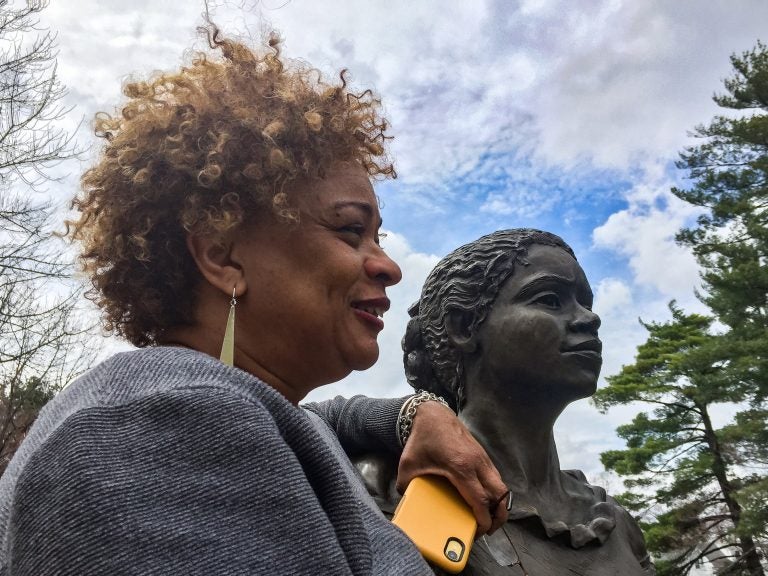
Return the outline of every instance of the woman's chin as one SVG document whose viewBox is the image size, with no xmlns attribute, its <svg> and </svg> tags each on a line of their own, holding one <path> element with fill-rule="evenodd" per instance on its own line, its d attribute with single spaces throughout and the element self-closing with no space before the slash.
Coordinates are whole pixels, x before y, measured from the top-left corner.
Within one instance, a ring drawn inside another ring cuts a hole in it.
<svg viewBox="0 0 768 576">
<path fill-rule="evenodd" d="M 378 360 L 379 356 L 378 346 L 375 353 L 371 353 L 368 358 L 362 361 L 359 367 L 355 368 L 357 370 L 366 370 L 373 367 Z"/>
<path fill-rule="evenodd" d="M 375 340 L 371 343 L 368 343 L 360 349 L 356 351 L 349 361 L 350 370 L 359 371 L 364 371 L 374 366 L 379 357 L 379 348 L 378 344 Z"/>
</svg>

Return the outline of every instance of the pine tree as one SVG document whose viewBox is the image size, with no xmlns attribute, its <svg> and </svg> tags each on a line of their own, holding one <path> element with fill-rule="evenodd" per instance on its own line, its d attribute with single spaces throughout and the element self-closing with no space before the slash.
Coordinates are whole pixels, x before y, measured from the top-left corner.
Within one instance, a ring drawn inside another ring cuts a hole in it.
<svg viewBox="0 0 768 576">
<path fill-rule="evenodd" d="M 711 309 L 712 317 L 685 313 L 671 303 L 672 320 L 665 323 L 643 323 L 649 334 L 648 341 L 639 347 L 636 362 L 608 379 L 608 386 L 598 392 L 594 399 L 601 411 L 620 404 L 647 402 L 655 408 L 637 415 L 631 424 L 620 427 L 617 433 L 627 441 L 627 449 L 603 453 L 603 465 L 626 477 L 629 491 L 620 498 L 631 509 L 645 512 L 644 528 L 650 550 L 657 555 L 659 574 L 687 574 L 700 557 L 714 558 L 720 574 L 765 575 L 764 561 L 768 547 L 768 277 L 768 48 L 759 41 L 753 50 L 731 57 L 735 75 L 724 81 L 726 93 L 713 98 L 729 115 L 718 115 L 707 125 L 698 126 L 692 135 L 700 141 L 684 150 L 677 165 L 691 178 L 691 188 L 673 188 L 674 195 L 705 210 L 693 227 L 680 231 L 677 241 L 692 248 L 702 269 L 703 289 L 698 297 Z M 712 414 L 719 404 L 733 413 L 733 420 L 718 428 L 713 423 Z"/>
<path fill-rule="evenodd" d="M 765 537 L 766 522 L 759 516 L 765 505 L 758 501 L 767 488 L 766 476 L 755 473 L 754 453 L 760 448 L 765 453 L 765 409 L 760 413 L 748 405 L 739 412 L 734 423 L 718 428 L 713 423 L 712 412 L 719 406 L 753 400 L 741 379 L 734 377 L 728 365 L 732 351 L 722 345 L 721 338 L 711 333 L 712 318 L 696 314 L 686 314 L 673 303 L 670 307 L 673 319 L 665 323 L 643 323 L 649 334 L 648 340 L 639 347 L 635 364 L 624 367 L 618 375 L 608 377 L 608 386 L 597 392 L 593 399 L 601 410 L 620 404 L 643 402 L 654 407 L 652 411 L 639 413 L 631 423 L 620 427 L 616 432 L 627 442 L 627 449 L 604 452 L 601 459 L 606 468 L 631 478 L 625 482 L 631 490 L 618 497 L 630 510 L 649 512 L 643 525 L 649 549 L 657 558 L 659 574 L 685 574 L 702 558 L 720 558 L 722 563 L 732 566 L 731 574 L 763 575 L 755 538 Z M 753 499 L 746 503 L 746 515 L 744 496 Z"/>
<path fill-rule="evenodd" d="M 733 113 L 731 117 L 717 115 L 709 125 L 696 127 L 694 135 L 703 141 L 698 145 L 686 148 L 677 166 L 687 171 L 694 184 L 688 189 L 675 188 L 671 191 L 685 202 L 707 209 L 694 227 L 681 231 L 677 237 L 680 242 L 691 247 L 703 270 L 703 290 L 701 297 L 719 321 L 728 327 L 732 346 L 742 350 L 743 361 L 749 358 L 748 367 L 752 383 L 760 389 L 763 397 L 768 395 L 768 47 L 759 41 L 753 50 L 730 58 L 736 74 L 724 82 L 727 94 L 714 96 L 715 103 Z"/>
</svg>

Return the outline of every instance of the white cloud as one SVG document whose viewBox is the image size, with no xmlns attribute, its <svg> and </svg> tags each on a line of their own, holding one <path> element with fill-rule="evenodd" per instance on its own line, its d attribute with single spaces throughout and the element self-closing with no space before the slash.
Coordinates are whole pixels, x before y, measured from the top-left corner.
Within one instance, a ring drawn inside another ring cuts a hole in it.
<svg viewBox="0 0 768 576">
<path fill-rule="evenodd" d="M 768 4 L 757 2 L 730 4 L 721 1 L 704 3 L 686 0 L 671 3 L 659 0 L 647 2 L 620 1 L 579 3 L 579 9 L 564 9 L 557 15 L 547 14 L 546 25 L 556 27 L 562 32 L 545 55 L 560 54 L 539 86 L 536 120 L 541 137 L 539 152 L 551 161 L 568 162 L 588 156 L 601 165 L 626 167 L 634 160 L 659 157 L 672 158 L 686 142 L 687 131 L 710 118 L 716 109 L 709 96 L 722 88 L 721 80 L 730 72 L 729 54 L 750 48 L 765 33 L 763 24 L 768 18 Z"/>
<path fill-rule="evenodd" d="M 575 5 L 541 0 L 522 2 L 517 8 L 505 2 L 491 1 L 452 4 L 359 1 L 352 8 L 346 3 L 297 0 L 285 2 L 214 2 L 214 16 L 229 32 L 256 38 L 270 23 L 285 35 L 287 55 L 306 59 L 329 74 L 347 66 L 361 86 L 373 86 L 382 94 L 399 139 L 393 144 L 403 177 L 410 181 L 434 181 L 471 164 L 492 143 L 503 148 L 518 125 L 531 120 L 536 128 L 534 147 L 544 161 L 566 164 L 589 157 L 599 165 L 626 167 L 632 159 L 675 155 L 685 141 L 687 130 L 710 117 L 715 107 L 708 98 L 729 70 L 728 54 L 749 48 L 764 31 L 762 24 L 768 17 L 768 4 L 755 0 L 734 5 L 719 1 L 703 4 L 694 0 L 632 2 L 625 0 L 592 0 Z M 199 4 L 141 0 L 128 4 L 114 0 L 80 0 L 75 11 L 67 3 L 54 3 L 43 13 L 44 21 L 59 30 L 61 76 L 79 96 L 90 102 L 86 115 L 115 103 L 120 79 L 130 72 L 177 66 L 186 47 L 203 44 L 194 31 L 201 21 Z"/>
<path fill-rule="evenodd" d="M 597 289 L 594 309 L 601 318 L 600 336 L 603 342 L 603 366 L 601 372 L 602 378 L 618 373 L 624 364 L 632 364 L 637 346 L 647 339 L 647 333 L 638 320 L 647 313 L 645 320 L 667 316 L 666 301 L 662 298 L 651 299 L 641 293 L 634 294 L 630 286 L 618 279 L 608 279 L 600 282 Z"/>
<path fill-rule="evenodd" d="M 620 448 L 614 433 L 615 425 L 609 416 L 602 415 L 584 399 L 567 407 L 556 423 L 554 432 L 561 468 L 566 469 L 581 469 L 586 475 L 588 479 L 593 481 L 604 469 L 599 461 L 599 454 L 605 450 Z"/>
<path fill-rule="evenodd" d="M 489 193 L 484 203 L 480 207 L 480 211 L 500 215 L 505 215 L 512 214 L 515 210 L 514 206 L 511 204 L 510 199 L 505 195 L 497 193 Z"/>
<path fill-rule="evenodd" d="M 559 201 L 563 199 L 561 194 L 549 188 L 545 185 L 539 188 L 535 185 L 540 184 L 537 175 L 529 174 L 531 183 L 508 181 L 515 177 L 519 178 L 523 176 L 522 170 L 517 174 L 500 174 L 501 178 L 487 195 L 484 202 L 479 207 L 480 212 L 495 216 L 513 215 L 519 220 L 531 219 L 549 210 Z M 492 186 L 484 182 L 485 178 L 483 174 L 477 174 L 478 184 L 484 184 L 488 189 Z M 491 164 L 488 168 L 489 172 L 498 167 Z"/>
<path fill-rule="evenodd" d="M 691 251 L 675 243 L 675 234 L 697 214 L 698 210 L 674 197 L 670 192 L 671 182 L 656 181 L 638 184 L 628 195 L 629 207 L 611 215 L 604 224 L 593 231 L 593 240 L 596 247 L 616 253 L 627 258 L 635 282 L 640 286 L 653 288 L 666 298 L 690 297 L 695 287 L 699 285 L 699 269 Z"/>
<path fill-rule="evenodd" d="M 635 186 L 628 196 L 629 207 L 611 215 L 603 225 L 594 230 L 593 237 L 594 247 L 626 258 L 629 266 L 627 278 L 606 277 L 597 282 L 595 308 L 602 321 L 600 336 L 604 343 L 601 386 L 606 376 L 617 374 L 623 366 L 633 363 L 638 346 L 647 340 L 647 332 L 639 321 L 664 321 L 670 318 L 668 302 L 674 298 L 687 311 L 705 312 L 705 307 L 696 299 L 694 290 L 700 283 L 698 266 L 691 252 L 673 242 L 675 233 L 696 215 L 698 211 L 676 199 L 669 191 L 672 182 L 666 181 L 658 167 L 648 166 L 644 174 L 643 182 Z M 639 408 L 632 406 L 619 406 L 611 409 L 606 416 L 614 428 L 636 414 Z"/>
<path fill-rule="evenodd" d="M 749 47 L 762 31 L 761 23 L 768 17 L 768 4 L 754 0 L 733 6 L 717 1 L 703 6 L 694 0 L 633 2 L 614 0 L 591 0 L 574 5 L 548 0 L 530 0 L 517 6 L 492 0 L 444 5 L 430 3 L 357 1 L 353 9 L 345 2 L 312 2 L 308 0 L 226 2 L 214 1 L 214 17 L 228 32 L 256 39 L 269 22 L 284 35 L 286 55 L 303 58 L 330 75 L 347 66 L 356 84 L 379 91 L 397 137 L 392 146 L 404 186 L 418 184 L 435 190 L 433 202 L 450 202 L 439 194 L 442 182 L 476 168 L 479 158 L 490 151 L 506 156 L 498 162 L 515 171 L 514 156 L 520 149 L 534 153 L 544 166 L 573 166 L 578 163 L 625 168 L 636 159 L 673 159 L 686 140 L 686 131 L 711 116 L 714 109 L 709 97 L 729 70 L 728 54 Z M 128 4 L 114 0 L 80 0 L 77 11 L 64 3 L 53 3 L 42 15 L 59 33 L 61 74 L 88 121 L 96 110 L 111 110 L 118 101 L 120 80 L 130 73 L 177 67 L 186 48 L 205 45 L 194 30 L 201 22 L 201 4 L 141 0 Z"/>
<path fill-rule="evenodd" d="M 597 286 L 595 297 L 595 303 L 594 308 L 597 313 L 602 316 L 623 308 L 632 303 L 632 295 L 629 286 L 621 280 L 614 278 L 604 278 Z"/>
</svg>

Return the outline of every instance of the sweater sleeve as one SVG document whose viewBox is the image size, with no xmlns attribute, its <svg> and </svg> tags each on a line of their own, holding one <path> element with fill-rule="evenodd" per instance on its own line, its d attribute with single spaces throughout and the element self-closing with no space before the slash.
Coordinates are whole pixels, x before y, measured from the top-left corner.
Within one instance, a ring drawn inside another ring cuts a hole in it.
<svg viewBox="0 0 768 576">
<path fill-rule="evenodd" d="M 315 413 L 322 418 L 337 436 L 342 447 L 349 456 L 353 456 L 374 452 L 389 452 L 399 455 L 402 449 L 399 443 L 397 432 L 397 421 L 400 409 L 407 398 L 384 399 L 370 398 L 363 396 L 355 396 L 349 399 L 338 396 L 333 399 L 322 402 L 302 404 L 302 407 Z"/>
<path fill-rule="evenodd" d="M 19 477 L 12 504 L 6 572 L 8 576 L 128 575 L 207 576 L 223 574 L 288 574 L 305 575 L 350 573 L 332 525 L 314 495 L 298 460 L 280 436 L 270 413 L 262 406 L 225 391 L 201 387 L 160 393 L 118 406 L 87 408 L 69 417 L 32 456 Z"/>
</svg>

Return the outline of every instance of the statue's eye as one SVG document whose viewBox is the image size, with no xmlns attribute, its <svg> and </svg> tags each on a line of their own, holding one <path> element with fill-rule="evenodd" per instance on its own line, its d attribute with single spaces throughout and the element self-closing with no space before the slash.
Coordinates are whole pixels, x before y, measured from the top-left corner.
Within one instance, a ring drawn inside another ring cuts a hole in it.
<svg viewBox="0 0 768 576">
<path fill-rule="evenodd" d="M 550 308 L 556 309 L 560 307 L 561 303 L 559 298 L 556 294 L 552 293 L 544 294 L 539 296 L 535 299 L 535 303 L 544 305 Z"/>
</svg>

